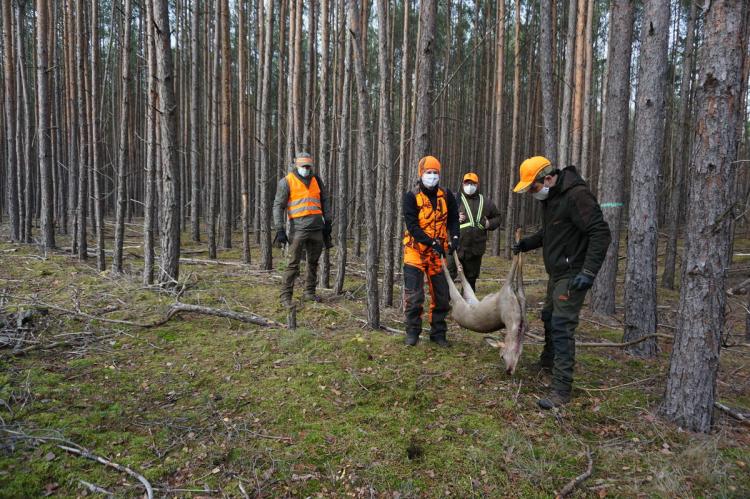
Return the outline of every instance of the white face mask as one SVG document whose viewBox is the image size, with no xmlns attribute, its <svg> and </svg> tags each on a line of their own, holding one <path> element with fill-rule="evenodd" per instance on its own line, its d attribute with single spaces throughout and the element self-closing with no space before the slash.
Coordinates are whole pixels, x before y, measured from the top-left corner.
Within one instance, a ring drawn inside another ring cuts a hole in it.
<svg viewBox="0 0 750 499">
<path fill-rule="evenodd" d="M 536 199 L 542 201 L 547 199 L 549 195 L 549 192 L 550 188 L 546 186 L 544 186 L 538 191 L 534 193 L 532 193 L 532 196 Z"/>
<path fill-rule="evenodd" d="M 465 194 L 470 196 L 474 194 L 477 190 L 477 185 L 473 184 L 463 184 L 463 190 Z"/>
<path fill-rule="evenodd" d="M 311 174 L 311 168 L 307 167 L 300 166 L 296 168 L 299 175 L 306 178 L 307 177 Z"/>
<path fill-rule="evenodd" d="M 439 173 L 426 172 L 422 174 L 421 180 L 422 184 L 427 188 L 433 188 L 438 185 L 440 176 Z"/>
</svg>

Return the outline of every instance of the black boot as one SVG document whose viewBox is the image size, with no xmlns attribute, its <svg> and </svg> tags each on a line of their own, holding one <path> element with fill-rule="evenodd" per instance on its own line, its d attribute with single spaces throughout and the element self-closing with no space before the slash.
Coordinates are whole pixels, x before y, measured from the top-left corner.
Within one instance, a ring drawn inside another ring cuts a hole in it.
<svg viewBox="0 0 750 499">
<path fill-rule="evenodd" d="M 440 334 L 430 334 L 430 341 L 442 348 L 448 348 L 452 345 L 446 338 L 444 333 Z"/>
<path fill-rule="evenodd" d="M 417 333 L 407 332 L 405 343 L 408 346 L 416 346 L 419 340 L 419 333 Z"/>
<path fill-rule="evenodd" d="M 539 400 L 537 405 L 544 410 L 548 410 L 565 405 L 569 402 L 571 397 L 569 392 L 563 392 L 555 390 L 552 390 L 546 397 Z"/>
</svg>

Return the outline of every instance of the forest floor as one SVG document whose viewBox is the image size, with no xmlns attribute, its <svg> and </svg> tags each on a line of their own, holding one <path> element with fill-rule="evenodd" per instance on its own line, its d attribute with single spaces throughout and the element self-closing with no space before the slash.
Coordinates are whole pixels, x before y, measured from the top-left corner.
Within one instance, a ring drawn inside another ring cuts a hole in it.
<svg viewBox="0 0 750 499">
<path fill-rule="evenodd" d="M 145 488 L 131 475 L 61 449 L 60 445 L 82 449 L 139 473 L 153 485 L 157 497 L 381 496 L 390 497 L 454 496 L 459 497 L 551 496 L 587 469 L 590 454 L 594 471 L 573 491 L 576 496 L 747 496 L 750 486 L 750 430 L 724 412 L 717 411 L 715 430 L 707 435 L 689 433 L 660 419 L 658 409 L 668 368 L 671 341 L 659 338 L 661 353 L 653 360 L 638 359 L 617 348 L 578 348 L 574 401 L 559 411 L 543 412 L 535 404 L 551 380 L 532 366 L 541 350 L 539 344 L 527 343 L 515 375 L 506 376 L 498 352 L 485 344 L 482 336 L 450 324 L 451 349 L 441 349 L 424 340 L 415 348 L 405 348 L 402 335 L 365 329 L 363 262 L 353 258 L 342 297 L 323 289 L 324 302 L 300 304 L 297 330 L 254 326 L 223 318 L 194 314 L 180 314 L 159 327 L 142 328 L 65 313 L 55 307 L 99 317 L 146 323 L 162 318 L 177 296 L 141 285 L 140 235 L 127 230 L 125 275 L 96 271 L 94 259 L 83 263 L 61 251 L 42 256 L 36 246 L 0 243 L 0 314 L 6 316 L 19 310 L 36 310 L 18 356 L 0 349 L 0 497 L 81 496 L 98 487 L 118 496 L 141 496 Z M 274 249 L 276 272 L 260 272 L 255 265 L 181 264 L 180 302 L 251 313 L 286 323 L 286 312 L 278 302 L 278 288 L 285 259 Z M 731 346 L 722 349 L 718 390 L 720 402 L 742 413 L 750 409 L 750 347 Z M 524 267 L 532 333 L 541 334 L 539 315 L 546 279 L 539 254 L 530 254 Z M 616 318 L 593 318 L 586 307 L 576 338 L 591 341 L 621 341 L 621 310 Z M 510 263 L 501 258 L 487 257 L 478 288 L 480 295 L 498 289 Z M 661 333 L 672 334 L 678 293 L 659 289 Z M 744 342 L 744 309 L 730 300 L 727 345 Z M 404 328 L 397 308 L 383 309 L 383 323 L 398 330 Z M 206 259 L 205 244 L 184 243 L 184 257 Z M 219 251 L 219 261 L 239 262 L 241 249 Z M 738 241 L 735 252 L 750 253 L 750 241 Z M 739 269 L 750 261 L 741 255 L 734 264 Z M 0 237 L 7 242 L 7 227 Z"/>
</svg>

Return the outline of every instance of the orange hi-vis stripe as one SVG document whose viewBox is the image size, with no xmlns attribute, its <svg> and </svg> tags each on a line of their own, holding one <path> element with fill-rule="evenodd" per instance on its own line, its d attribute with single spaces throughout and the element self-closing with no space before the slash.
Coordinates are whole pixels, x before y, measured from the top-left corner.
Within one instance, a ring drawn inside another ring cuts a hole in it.
<svg viewBox="0 0 750 499">
<path fill-rule="evenodd" d="M 321 192 L 315 176 L 311 179 L 309 187 L 304 184 L 294 173 L 289 173 L 286 178 L 290 191 L 287 203 L 288 218 L 293 219 L 313 215 L 322 215 Z"/>
</svg>

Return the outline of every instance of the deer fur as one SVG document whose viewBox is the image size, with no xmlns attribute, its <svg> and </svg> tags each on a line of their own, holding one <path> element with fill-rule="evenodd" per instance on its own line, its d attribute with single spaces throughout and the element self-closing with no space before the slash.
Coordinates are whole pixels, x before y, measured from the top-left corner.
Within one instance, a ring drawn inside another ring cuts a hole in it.
<svg viewBox="0 0 750 499">
<path fill-rule="evenodd" d="M 486 342 L 496 348 L 502 349 L 501 354 L 508 374 L 513 374 L 522 352 L 523 338 L 526 327 L 526 299 L 523 286 L 522 258 L 520 254 L 514 255 L 511 266 L 504 284 L 499 291 L 487 295 L 480 302 L 466 279 L 458 257 L 454 252 L 455 260 L 463 290 L 463 296 L 459 291 L 451 278 L 445 262 L 443 262 L 443 271 L 448 282 L 451 299 L 451 316 L 461 327 L 480 333 L 490 333 L 502 329 L 506 330 L 504 343 L 493 337 L 485 338 Z"/>
</svg>

